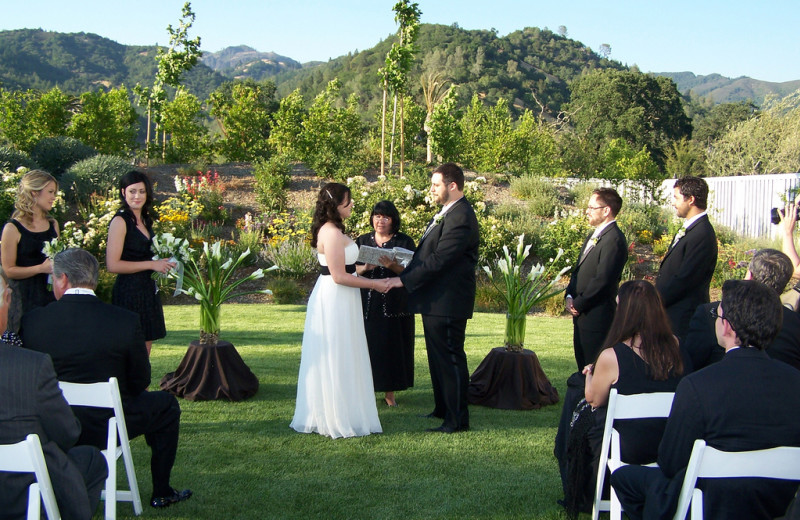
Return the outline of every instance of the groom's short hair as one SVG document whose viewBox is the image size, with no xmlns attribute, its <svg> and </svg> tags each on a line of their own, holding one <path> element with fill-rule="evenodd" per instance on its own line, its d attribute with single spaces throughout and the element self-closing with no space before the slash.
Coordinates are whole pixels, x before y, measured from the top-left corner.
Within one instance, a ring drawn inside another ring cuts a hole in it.
<svg viewBox="0 0 800 520">
<path fill-rule="evenodd" d="M 451 162 L 449 163 L 445 163 L 436 168 L 433 172 L 441 174 L 445 185 L 449 184 L 451 182 L 455 182 L 460 192 L 464 190 L 464 174 L 462 169 L 456 164 Z"/>
<path fill-rule="evenodd" d="M 597 197 L 604 205 L 608 206 L 611 212 L 612 216 L 616 216 L 619 212 L 622 206 L 622 199 L 615 189 L 611 188 L 606 187 L 593 190 L 592 194 L 597 196 Z"/>
</svg>

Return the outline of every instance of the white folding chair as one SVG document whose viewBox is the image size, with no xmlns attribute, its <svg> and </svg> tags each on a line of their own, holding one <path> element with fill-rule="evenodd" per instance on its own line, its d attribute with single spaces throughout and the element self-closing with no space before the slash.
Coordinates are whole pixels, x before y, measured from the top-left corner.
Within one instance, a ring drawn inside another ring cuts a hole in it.
<svg viewBox="0 0 800 520">
<path fill-rule="evenodd" d="M 28 493 L 28 501 L 27 520 L 40 520 L 41 502 L 45 503 L 45 511 L 49 520 L 60 520 L 60 515 L 38 435 L 34 434 L 29 434 L 26 439 L 15 444 L 7 445 L 0 445 L 0 471 L 20 473 L 34 473 L 36 481 L 29 486 Z"/>
<path fill-rule="evenodd" d="M 691 520 L 703 520 L 703 492 L 695 487 L 698 478 L 723 478 L 748 477 L 793 480 L 800 480 L 800 447 L 778 447 L 760 450 L 740 452 L 725 452 L 706 445 L 705 440 L 697 439 L 694 444 L 679 497 L 678 506 L 673 520 L 684 520 L 691 503 Z"/>
<path fill-rule="evenodd" d="M 621 505 L 613 489 L 609 500 L 602 500 L 602 491 L 607 469 L 612 472 L 627 463 L 621 460 L 620 442 L 619 433 L 613 427 L 614 421 L 618 420 L 656 418 L 668 418 L 674 396 L 673 392 L 645 393 L 641 394 L 625 395 L 618 394 L 617 389 L 612 388 L 609 397 L 598 469 L 592 519 L 597 520 L 601 511 L 609 511 L 611 519 L 621 519 Z M 649 466 L 656 466 L 655 462 Z"/>
<path fill-rule="evenodd" d="M 68 403 L 73 406 L 86 406 L 113 409 L 114 414 L 108 421 L 107 449 L 101 451 L 106 458 L 108 466 L 108 475 L 102 497 L 105 501 L 105 519 L 110 520 L 116 519 L 116 501 L 123 501 L 132 502 L 135 515 L 139 516 L 142 512 L 142 504 L 135 472 L 117 379 L 113 377 L 106 382 L 84 384 L 65 382 L 58 382 L 63 394 Z M 121 455 L 123 459 L 129 486 L 129 490 L 117 490 L 117 460 Z M 120 443 L 117 445 L 118 435 Z"/>
</svg>

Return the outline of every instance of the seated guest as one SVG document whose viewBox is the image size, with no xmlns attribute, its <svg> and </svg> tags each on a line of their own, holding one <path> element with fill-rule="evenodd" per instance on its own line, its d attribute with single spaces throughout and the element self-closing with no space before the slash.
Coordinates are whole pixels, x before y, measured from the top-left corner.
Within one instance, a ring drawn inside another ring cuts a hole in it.
<svg viewBox="0 0 800 520">
<path fill-rule="evenodd" d="M 620 286 L 618 294 L 618 306 L 602 351 L 594 364 L 588 365 L 582 370 L 586 377 L 585 400 L 596 411 L 584 434 L 586 438 L 584 450 L 568 449 L 568 456 L 573 453 L 578 457 L 591 457 L 580 464 L 582 468 L 574 467 L 577 461 L 568 461 L 568 467 L 572 466 L 575 473 L 568 479 L 576 495 L 584 495 L 578 500 L 580 510 L 589 510 L 594 489 L 605 421 L 605 412 L 611 388 L 616 388 L 621 395 L 674 391 L 683 373 L 683 364 L 677 339 L 673 334 L 659 294 L 653 285 L 644 281 L 629 281 Z M 621 437 L 621 458 L 628 463 L 649 463 L 656 460 L 659 442 L 665 425 L 665 419 L 644 419 L 617 422 L 615 426 Z M 571 438 L 567 443 L 573 446 L 581 440 Z"/>
<path fill-rule="evenodd" d="M 47 355 L 16 347 L 0 342 L 0 415 L 0 444 L 13 444 L 25 439 L 28 434 L 38 434 L 61 517 L 66 520 L 86 520 L 92 516 L 97 507 L 108 471 L 105 459 L 96 447 L 75 445 L 80 433 L 80 425 L 60 391 L 51 360 Z M 35 481 L 34 474 L 1 472 L 0 477 L 0 519 L 24 519 L 28 501 L 28 486 Z M 10 301 L 12 296 L 4 277 L 0 277 L 0 329 L 5 331 Z"/>
<path fill-rule="evenodd" d="M 786 364 L 769 358 L 764 351 L 778 333 L 783 317 L 778 293 L 760 282 L 728 280 L 723 285 L 721 302 L 714 311 L 716 336 L 726 353 L 721 361 L 685 377 L 678 386 L 659 450 L 657 468 L 632 465 L 620 468 L 612 474 L 612 484 L 629 518 L 671 518 L 675 511 L 682 482 L 695 439 L 704 439 L 710 446 L 725 451 L 743 451 L 765 449 L 778 446 L 800 446 L 800 373 Z M 797 482 L 747 478 L 699 480 L 699 486 L 704 492 L 704 517 L 708 519 L 771 519 L 784 514 L 797 488 Z"/>
<path fill-rule="evenodd" d="M 715 321 L 710 312 L 718 306 L 719 302 L 699 305 L 690 322 L 689 329 L 682 346 L 692 361 L 694 371 L 698 370 L 723 358 L 724 350 L 717 343 L 714 325 Z M 755 253 L 745 276 L 745 280 L 754 280 L 770 287 L 779 294 L 783 292 L 794 271 L 794 267 L 788 255 L 774 249 L 764 249 Z M 784 306 L 782 325 L 776 337 L 765 351 L 772 358 L 785 362 L 800 370 L 800 315 Z"/>
<path fill-rule="evenodd" d="M 125 309 L 103 303 L 95 295 L 98 273 L 98 261 L 83 249 L 68 249 L 55 255 L 53 269 L 53 286 L 57 301 L 29 312 L 23 318 L 21 332 L 25 347 L 50 354 L 59 380 L 78 383 L 106 382 L 111 376 L 118 379 L 127 428 L 130 438 L 143 434 L 151 450 L 152 495 L 151 507 L 159 508 L 188 499 L 192 494 L 190 490 L 177 491 L 170 486 L 170 474 L 175 460 L 179 434 L 180 408 L 175 397 L 165 391 L 150 392 L 146 390 L 150 382 L 150 364 L 138 315 Z M 107 419 L 113 414 L 110 410 L 75 407 L 74 411 L 83 426 L 80 443 L 102 447 L 106 445 Z"/>
</svg>

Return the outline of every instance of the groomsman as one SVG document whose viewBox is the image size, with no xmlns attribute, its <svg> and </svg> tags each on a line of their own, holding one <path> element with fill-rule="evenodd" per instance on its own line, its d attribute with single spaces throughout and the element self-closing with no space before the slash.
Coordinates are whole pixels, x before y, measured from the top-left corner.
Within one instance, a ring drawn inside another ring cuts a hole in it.
<svg viewBox="0 0 800 520">
<path fill-rule="evenodd" d="M 709 189 L 707 183 L 701 178 L 688 176 L 677 180 L 674 186 L 673 203 L 678 217 L 685 219 L 683 226 L 676 234 L 662 262 L 656 283 L 656 288 L 660 293 L 675 335 L 682 341 L 687 331 L 692 315 L 699 305 L 710 302 L 709 287 L 716 265 L 718 250 L 715 232 L 706 213 L 707 201 Z"/>
<path fill-rule="evenodd" d="M 586 214 L 589 224 L 595 228 L 585 241 L 572 273 L 566 292 L 565 307 L 573 315 L 573 343 L 576 362 L 579 373 L 586 365 L 594 362 L 601 348 L 615 314 L 617 292 L 622 272 L 628 257 L 627 241 L 616 223 L 615 219 L 622 206 L 622 199 L 613 188 L 600 188 L 593 191 L 586 210 Z"/>
</svg>

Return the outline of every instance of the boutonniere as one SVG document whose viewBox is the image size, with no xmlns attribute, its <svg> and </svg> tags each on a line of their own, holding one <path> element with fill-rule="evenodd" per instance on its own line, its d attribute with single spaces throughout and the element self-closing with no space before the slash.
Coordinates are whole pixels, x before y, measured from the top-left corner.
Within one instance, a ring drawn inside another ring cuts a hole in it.
<svg viewBox="0 0 800 520">
<path fill-rule="evenodd" d="M 673 244 L 677 243 L 680 239 L 684 237 L 686 233 L 686 229 L 682 227 L 676 234 L 673 240 Z"/>
<path fill-rule="evenodd" d="M 439 224 L 445 215 L 438 213 L 433 217 L 433 221 L 432 225 L 435 226 Z"/>
<path fill-rule="evenodd" d="M 599 238 L 600 237 L 593 237 L 591 238 L 590 238 L 587 244 L 587 248 L 592 248 L 596 246 L 598 242 Z"/>
</svg>

